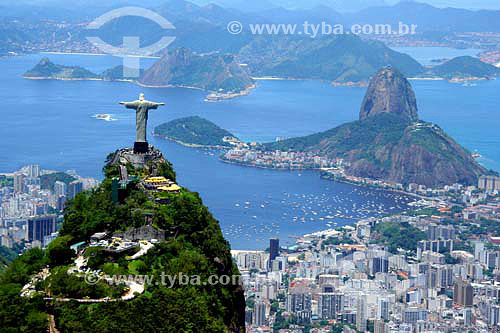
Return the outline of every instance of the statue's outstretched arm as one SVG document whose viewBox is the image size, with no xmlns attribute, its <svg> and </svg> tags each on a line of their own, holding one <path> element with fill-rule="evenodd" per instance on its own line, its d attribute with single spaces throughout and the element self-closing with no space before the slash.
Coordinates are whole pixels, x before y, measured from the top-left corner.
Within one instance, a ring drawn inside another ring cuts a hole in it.
<svg viewBox="0 0 500 333">
<path fill-rule="evenodd" d="M 137 102 L 119 102 L 119 104 L 124 105 L 126 108 L 135 109 L 137 108 Z"/>
</svg>

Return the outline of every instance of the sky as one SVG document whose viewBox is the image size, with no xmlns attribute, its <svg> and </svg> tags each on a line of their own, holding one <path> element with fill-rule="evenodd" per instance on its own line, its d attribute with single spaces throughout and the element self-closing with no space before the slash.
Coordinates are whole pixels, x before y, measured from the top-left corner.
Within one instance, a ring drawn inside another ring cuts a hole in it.
<svg viewBox="0 0 500 333">
<path fill-rule="evenodd" d="M 485 9 L 500 10 L 500 0 L 418 0 L 419 2 L 423 2 L 438 7 L 449 7 L 473 9 Z M 68 4 L 68 0 L 0 0 L 0 6 L 8 6 L 14 4 L 25 4 L 36 5 L 59 4 L 63 6 Z M 138 6 L 142 5 L 150 5 L 168 2 L 168 0 L 106 0 L 105 3 L 127 2 Z M 317 0 L 259 0 L 262 1 L 276 3 L 294 3 L 307 5 L 308 3 L 321 2 Z M 380 0 L 326 0 L 325 3 L 332 1 L 349 3 L 354 1 L 360 3 L 368 4 L 373 1 L 374 4 L 380 2 Z M 78 4 L 86 3 L 88 4 L 95 5 L 96 3 L 103 4 L 102 0 L 74 0 L 70 2 Z M 205 3 L 213 1 L 210 0 L 186 0 L 196 3 Z M 393 5 L 401 0 L 383 0 L 388 4 Z M 228 0 L 214 0 L 213 2 L 224 2 Z M 229 0 L 230 1 L 238 2 L 238 0 Z"/>
<path fill-rule="evenodd" d="M 487 9 L 500 10 L 500 0 L 418 0 L 421 2 L 427 3 L 436 7 L 453 7 L 457 8 L 478 9 Z M 389 4 L 393 4 L 399 2 L 399 0 L 385 0 Z"/>
</svg>

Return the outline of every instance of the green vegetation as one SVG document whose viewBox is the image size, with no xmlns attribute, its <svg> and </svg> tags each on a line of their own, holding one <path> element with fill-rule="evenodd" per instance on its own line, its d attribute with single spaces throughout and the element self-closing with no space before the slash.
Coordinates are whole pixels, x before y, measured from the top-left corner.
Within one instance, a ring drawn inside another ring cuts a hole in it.
<svg viewBox="0 0 500 333">
<path fill-rule="evenodd" d="M 51 276 L 41 284 L 48 288 L 49 288 L 53 297 L 72 298 L 81 299 L 87 298 L 94 299 L 99 299 L 107 297 L 116 298 L 121 296 L 124 291 L 124 285 L 112 286 L 102 280 L 94 285 L 85 282 L 84 278 L 76 276 L 77 275 L 67 273 L 68 267 L 66 266 L 59 266 L 51 270 Z"/>
<path fill-rule="evenodd" d="M 7 266 L 9 262 L 13 261 L 17 256 L 17 254 L 12 250 L 6 247 L 0 245 L 0 272 Z"/>
<path fill-rule="evenodd" d="M 210 275 L 239 275 L 238 270 L 231 258 L 229 245 L 223 236 L 218 223 L 203 204 L 198 194 L 186 190 L 171 196 L 167 204 L 157 204 L 132 182 L 129 186 L 125 203 L 116 205 L 112 202 L 111 177 L 118 175 L 118 166 L 109 164 L 104 169 L 106 177 L 98 188 L 79 195 L 70 201 L 59 237 L 44 251 L 37 249 L 29 251 L 13 261 L 0 277 L 0 320 L 4 329 L 41 332 L 46 331 L 48 313 L 54 314 L 57 330 L 73 332 L 98 332 L 177 331 L 218 332 L 243 330 L 245 301 L 240 285 L 204 285 Z M 107 274 L 141 274 L 153 276 L 155 282 L 161 282 L 164 275 L 177 276 L 181 273 L 186 276 L 199 276 L 200 285 L 183 285 L 177 280 L 173 286 L 153 283 L 145 286 L 145 292 L 130 301 L 95 303 L 53 303 L 49 308 L 38 295 L 30 300 L 18 296 L 22 286 L 27 283 L 32 275 L 49 265 L 52 276 L 37 287 L 49 289 L 54 296 L 85 298 L 118 297 L 123 293 L 123 286 L 111 286 L 103 282 L 92 288 L 79 277 L 66 274 L 73 255 L 68 246 L 80 241 L 88 241 L 91 234 L 102 231 L 115 232 L 146 224 L 144 211 L 154 212 L 153 225 L 166 230 L 170 236 L 167 240 L 159 243 L 139 260 L 127 260 L 129 253 L 113 254 L 106 253 L 99 248 L 88 248 L 84 254 L 89 257 L 88 267 L 97 267 Z M 130 166 L 132 175 L 154 171 L 156 175 L 162 175 L 175 180 L 175 174 L 169 162 L 161 160 L 148 170 L 137 170 Z M 114 154 L 108 155 L 108 162 L 113 160 Z"/>
<path fill-rule="evenodd" d="M 201 55 L 193 53 L 190 49 L 180 48 L 170 52 L 148 69 L 144 73 L 140 80 L 141 83 L 154 86 L 183 86 L 194 87 L 210 91 L 239 92 L 246 89 L 254 83 L 249 74 L 240 65 L 233 55 L 222 55 L 217 53 Z"/>
<path fill-rule="evenodd" d="M 75 180 L 77 179 L 63 172 L 55 172 L 57 173 L 46 174 L 41 176 L 40 179 L 40 184 L 42 189 L 48 189 L 52 191 L 54 190 L 54 185 L 56 181 L 60 181 L 66 183 L 66 185 Z"/>
<path fill-rule="evenodd" d="M 138 77 L 124 77 L 124 65 L 120 65 L 106 70 L 102 73 L 99 75 L 105 80 L 113 81 L 120 80 L 131 80 L 135 81 Z M 140 75 L 144 74 L 144 69 L 140 69 L 139 74 Z M 125 70 L 129 69 L 130 70 L 129 68 L 125 67 Z"/>
<path fill-rule="evenodd" d="M 100 77 L 98 75 L 88 70 L 78 66 L 68 66 L 58 65 L 53 63 L 47 58 L 43 58 L 36 66 L 24 74 L 24 77 L 31 78 L 43 78 L 66 79 L 95 79 Z"/>
<path fill-rule="evenodd" d="M 325 240 L 321 243 L 322 247 L 323 248 L 328 245 L 335 245 L 348 244 L 352 244 L 356 243 L 351 238 L 346 235 L 342 235 L 342 237 L 336 237 L 332 236 Z"/>
<path fill-rule="evenodd" d="M 20 292 L 23 286 L 30 280 L 30 276 L 40 271 L 47 264 L 47 259 L 43 251 L 39 249 L 33 249 L 26 252 L 21 256 L 15 259 L 0 275 L 0 321 L 2 324 L 2 330 L 14 332 L 42 332 L 46 331 L 47 321 L 47 315 L 45 312 L 45 303 L 40 295 L 30 299 L 24 298 L 20 296 Z"/>
<path fill-rule="evenodd" d="M 0 188 L 3 187 L 12 187 L 13 185 L 13 177 L 9 177 L 2 175 L 0 175 Z"/>
<path fill-rule="evenodd" d="M 279 150 L 301 152 L 310 152 L 331 158 L 342 158 L 351 163 L 345 169 L 347 174 L 365 178 L 386 180 L 404 184 L 415 183 L 431 186 L 439 186 L 453 183 L 470 184 L 476 184 L 479 174 L 488 174 L 487 170 L 477 163 L 468 152 L 436 126 L 428 123 L 410 124 L 407 119 L 392 113 L 381 113 L 359 121 L 350 122 L 323 132 L 301 137 L 264 144 L 259 148 L 268 151 Z"/>
<path fill-rule="evenodd" d="M 192 116 L 173 120 L 155 127 L 154 134 L 187 144 L 193 145 L 212 146 L 221 146 L 230 147 L 231 145 L 227 142 L 222 141 L 225 136 L 234 137 L 234 135 L 211 122 L 198 116 Z"/>
<path fill-rule="evenodd" d="M 406 75 L 417 75 L 423 71 L 423 67 L 415 60 L 408 55 L 396 52 L 380 42 L 363 40 L 355 35 L 342 35 L 330 36 L 323 38 L 299 38 L 287 36 L 278 39 L 264 37 L 256 38 L 242 49 L 240 53 L 244 61 L 250 65 L 254 75 L 326 80 L 331 81 L 366 81 L 381 68 L 388 65 L 392 65 Z"/>
<path fill-rule="evenodd" d="M 500 69 L 492 65 L 483 62 L 477 58 L 468 56 L 461 56 L 452 59 L 441 65 L 436 66 L 431 69 L 432 74 L 450 79 L 453 78 L 466 78 L 473 77 L 486 78 L 493 77 L 500 74 Z"/>
<path fill-rule="evenodd" d="M 70 264 L 75 256 L 74 251 L 70 247 L 73 243 L 73 237 L 69 235 L 59 237 L 51 242 L 48 247 L 46 253 L 49 262 L 48 264 L 52 267 L 54 267 L 62 265 L 66 265 Z"/>
<path fill-rule="evenodd" d="M 356 121 L 344 124 L 338 127 L 322 132 L 303 137 L 296 138 L 265 144 L 264 148 L 270 151 L 274 150 L 293 151 L 321 151 L 322 154 L 330 156 L 346 157 L 352 151 L 358 152 L 359 157 L 364 157 L 372 161 L 377 162 L 376 152 L 386 144 L 394 145 L 403 137 L 404 131 L 409 124 L 404 118 L 389 113 L 385 113 L 368 118 L 363 121 Z"/>
<path fill-rule="evenodd" d="M 396 254 L 398 253 L 397 249 L 400 248 L 409 251 L 416 251 L 418 242 L 422 240 L 426 239 L 426 234 L 418 229 L 405 222 L 385 222 L 375 225 L 375 231 L 380 235 L 377 242 L 388 246 L 388 251 Z"/>
<path fill-rule="evenodd" d="M 467 228 L 464 232 L 464 237 L 469 238 L 473 235 L 485 235 L 490 234 L 495 235 L 500 235 L 500 224 L 497 222 L 499 221 L 482 218 L 477 223 L 473 223 L 469 225 L 465 224 Z"/>
<path fill-rule="evenodd" d="M 9 248 L 0 245 L 0 257 L 4 258 L 5 260 L 9 262 L 14 260 L 17 256 L 16 252 Z"/>
</svg>

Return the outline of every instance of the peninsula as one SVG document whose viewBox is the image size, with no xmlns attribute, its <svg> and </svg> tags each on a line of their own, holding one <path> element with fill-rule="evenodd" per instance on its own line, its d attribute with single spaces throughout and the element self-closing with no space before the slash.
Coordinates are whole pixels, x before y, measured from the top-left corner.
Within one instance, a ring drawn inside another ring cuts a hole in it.
<svg viewBox="0 0 500 333">
<path fill-rule="evenodd" d="M 229 151 L 222 158 L 227 161 L 257 166 L 291 165 L 298 164 L 308 168 L 327 168 L 331 174 L 338 178 L 367 179 L 375 183 L 383 182 L 399 188 L 412 183 L 428 186 L 442 186 L 457 183 L 468 185 L 477 184 L 479 176 L 490 172 L 477 163 L 469 152 L 458 144 L 437 125 L 419 120 L 415 95 L 409 82 L 399 71 L 391 67 L 381 69 L 370 83 L 361 107 L 358 121 L 351 122 L 317 134 L 259 145 L 255 148 L 243 147 Z M 307 156 L 317 163 L 301 164 L 300 160 Z"/>
</svg>

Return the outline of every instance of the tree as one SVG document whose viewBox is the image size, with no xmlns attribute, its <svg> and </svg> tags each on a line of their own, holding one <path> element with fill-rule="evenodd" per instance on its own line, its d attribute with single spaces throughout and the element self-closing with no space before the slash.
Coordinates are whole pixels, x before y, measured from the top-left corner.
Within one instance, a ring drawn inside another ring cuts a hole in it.
<svg viewBox="0 0 500 333">
<path fill-rule="evenodd" d="M 71 263 L 72 259 L 75 255 L 75 253 L 70 247 L 73 238 L 70 234 L 65 236 L 62 236 L 57 238 L 50 243 L 47 249 L 47 255 L 49 262 L 50 267 L 53 267 L 63 265 L 67 265 Z"/>
</svg>

